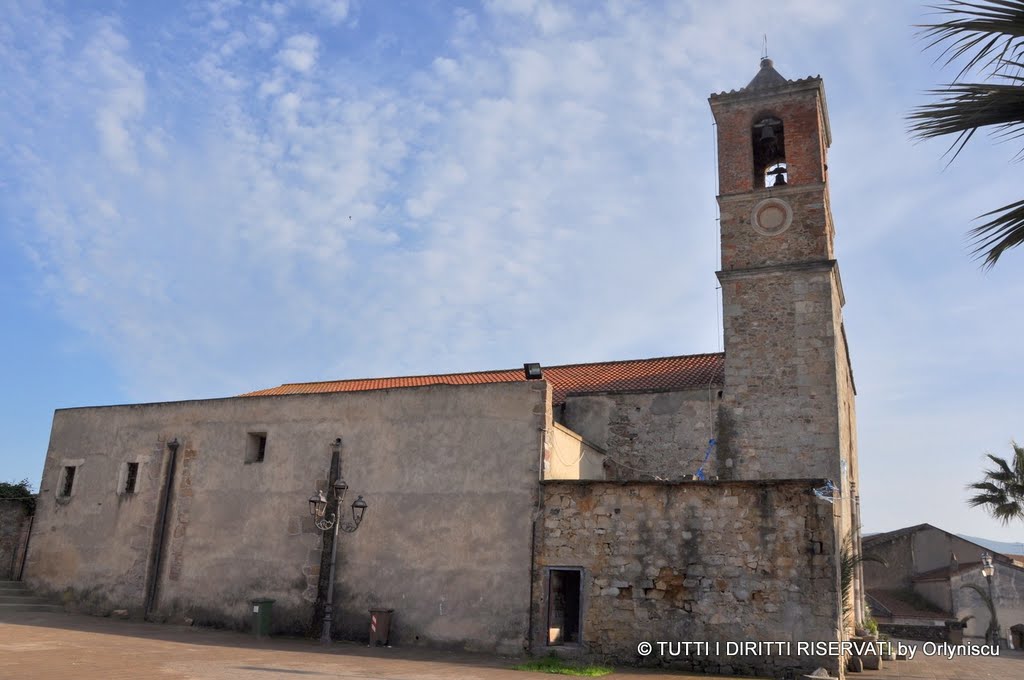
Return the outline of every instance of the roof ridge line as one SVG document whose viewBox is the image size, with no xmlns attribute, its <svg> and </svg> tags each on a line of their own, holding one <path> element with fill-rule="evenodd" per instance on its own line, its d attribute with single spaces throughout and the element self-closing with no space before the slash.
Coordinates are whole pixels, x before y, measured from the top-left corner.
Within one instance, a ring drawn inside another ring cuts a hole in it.
<svg viewBox="0 0 1024 680">
<path fill-rule="evenodd" d="M 332 383 L 359 382 L 379 380 L 389 380 L 399 378 L 407 379 L 456 376 L 463 375 L 476 375 L 513 372 L 523 370 L 520 368 L 506 368 L 474 371 L 460 371 L 441 374 L 437 373 L 413 375 L 398 375 L 363 378 L 345 378 L 281 383 L 279 387 Z M 602 365 L 633 363 L 662 360 L 679 359 L 695 357 L 703 357 L 724 356 L 724 352 L 706 352 L 693 354 L 661 356 L 645 358 L 591 362 L 583 362 L 572 364 L 562 364 L 546 366 L 542 364 L 542 369 L 567 368 Z"/>
</svg>

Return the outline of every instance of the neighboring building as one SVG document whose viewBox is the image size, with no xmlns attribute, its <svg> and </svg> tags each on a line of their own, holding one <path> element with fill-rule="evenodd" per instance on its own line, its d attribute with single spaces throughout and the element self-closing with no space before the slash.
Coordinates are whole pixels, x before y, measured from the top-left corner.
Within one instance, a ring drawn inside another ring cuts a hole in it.
<svg viewBox="0 0 1024 680">
<path fill-rule="evenodd" d="M 285 385 L 228 399 L 58 410 L 54 421 L 25 575 L 32 586 L 97 614 L 125 607 L 134 614 L 244 627 L 253 597 L 275 598 L 275 630 L 303 631 L 323 604 L 329 539 L 313 526 L 306 500 L 341 469 L 348 484 L 370 504 L 361 528 L 339 540 L 335 597 L 337 634 L 365 639 L 368 607 L 394 607 L 394 642 L 514 652 L 565 649 L 611 661 L 661 663 L 707 671 L 792 676 L 821 666 L 841 674 L 841 658 L 793 653 L 726 656 L 726 641 L 837 641 L 844 637 L 838 556 L 845 538 L 859 550 L 854 388 L 841 312 L 844 298 L 834 251 L 826 166 L 830 132 L 821 78 L 786 81 L 766 58 L 748 87 L 710 97 L 718 131 L 725 353 L 546 367 L 540 380 L 527 380 L 521 370 Z M 682 656 L 637 656 L 637 643 L 644 641 L 707 641 L 711 648 Z"/>
<path fill-rule="evenodd" d="M 0 581 L 19 580 L 20 578 L 33 517 L 33 505 L 30 499 L 10 499 L 0 498 Z"/>
<path fill-rule="evenodd" d="M 965 636 L 983 638 L 990 622 L 990 611 L 978 592 L 964 585 L 973 583 L 988 592 L 988 584 L 981 572 L 983 554 L 990 553 L 993 559 L 992 589 L 1002 638 L 1011 642 L 1017 648 L 1024 648 L 1024 639 L 1011 637 L 1014 627 L 1024 628 L 1024 561 L 1018 556 L 997 553 L 971 541 L 928 524 L 922 524 L 889 532 L 863 537 L 864 554 L 884 560 L 884 564 L 870 561 L 864 564 L 864 578 L 872 613 L 882 629 L 903 637 L 927 639 L 944 639 L 951 623 L 971 617 L 963 631 Z"/>
</svg>

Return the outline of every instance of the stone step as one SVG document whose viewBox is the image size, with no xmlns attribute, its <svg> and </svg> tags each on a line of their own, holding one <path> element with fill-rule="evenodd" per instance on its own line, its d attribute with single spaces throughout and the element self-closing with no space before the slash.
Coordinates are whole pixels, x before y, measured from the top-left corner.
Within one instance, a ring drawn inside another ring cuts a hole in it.
<svg viewBox="0 0 1024 680">
<path fill-rule="evenodd" d="M 28 588 L 24 582 L 20 581 L 0 581 L 0 590 L 8 589 L 27 590 Z"/>
<path fill-rule="evenodd" d="M 24 591 L 20 594 L 5 594 L 0 591 L 0 604 L 17 604 L 21 603 L 28 604 L 49 604 L 49 600 L 37 597 L 29 591 Z"/>
<path fill-rule="evenodd" d="M 0 585 L 0 593 L 10 593 L 27 592 L 30 590 L 23 584 L 18 585 Z"/>
<path fill-rule="evenodd" d="M 0 614 L 11 612 L 64 612 L 63 606 L 41 603 L 7 603 L 9 604 L 0 603 Z"/>
</svg>

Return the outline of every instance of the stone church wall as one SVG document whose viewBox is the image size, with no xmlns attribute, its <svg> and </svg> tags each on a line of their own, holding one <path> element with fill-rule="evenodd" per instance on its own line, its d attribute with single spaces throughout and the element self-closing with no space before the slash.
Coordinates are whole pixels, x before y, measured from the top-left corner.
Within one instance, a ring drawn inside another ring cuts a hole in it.
<svg viewBox="0 0 1024 680">
<path fill-rule="evenodd" d="M 824 185 L 815 184 L 808 186 L 787 186 L 720 198 L 722 233 L 722 250 L 723 270 L 819 261 L 833 256 L 833 227 Z M 752 211 L 759 202 L 768 197 L 784 198 L 792 208 L 792 224 L 785 232 L 775 236 L 766 236 L 756 231 L 751 224 Z"/>
<path fill-rule="evenodd" d="M 820 477 L 840 484 L 841 466 L 836 353 L 832 311 L 834 274 L 827 262 L 796 277 L 785 271 L 722 276 L 725 326 L 726 369 L 720 449 L 724 469 L 721 476 L 737 479 L 774 479 Z"/>
<path fill-rule="evenodd" d="M 551 568 L 565 567 L 582 568 L 582 648 L 588 657 L 614 662 L 663 665 L 704 672 L 782 676 L 797 669 L 808 673 L 821 666 L 836 672 L 838 659 L 796 654 L 797 641 L 837 641 L 839 621 L 837 538 L 832 505 L 816 499 L 809 489 L 821 480 L 789 480 L 776 482 L 686 482 L 680 483 L 546 482 L 544 486 L 544 518 L 535 571 L 534 652 L 542 654 L 547 647 L 548 581 Z M 727 656 L 723 653 L 673 657 L 656 652 L 642 657 L 636 647 L 642 641 L 719 642 L 723 651 L 727 642 L 759 641 L 792 643 L 792 653 Z"/>
<path fill-rule="evenodd" d="M 321 532 L 313 526 L 307 501 L 316 488 L 326 486 L 333 439 L 343 437 L 342 470 L 350 489 L 344 510 L 361 493 L 370 506 L 358 532 L 339 535 L 336 589 L 336 630 L 346 638 L 366 638 L 369 607 L 393 607 L 395 642 L 521 653 L 528 631 L 532 521 L 538 498 L 542 435 L 550 415 L 550 387 L 540 381 L 452 387 L 440 386 L 366 392 L 241 398 L 56 411 L 25 577 L 32 586 L 45 594 L 62 595 L 74 608 L 101 615 L 122 607 L 141 617 L 160 497 L 172 438 L 180 441 L 159 586 L 157 617 L 245 629 L 251 618 L 250 598 L 275 598 L 273 629 L 301 633 L 312 617 L 321 560 Z M 263 462 L 246 462 L 249 432 L 267 435 Z M 138 489 L 123 493 L 125 463 L 138 462 Z M 71 497 L 60 497 L 62 469 L 77 466 Z"/>
<path fill-rule="evenodd" d="M 709 441 L 716 431 L 721 385 L 711 385 L 705 388 L 675 391 L 626 393 L 568 396 L 561 412 L 561 420 L 566 426 L 606 452 L 606 471 L 608 479 L 678 480 L 696 473 L 703 462 Z M 713 450 L 707 474 L 717 474 L 717 452 Z"/>
</svg>

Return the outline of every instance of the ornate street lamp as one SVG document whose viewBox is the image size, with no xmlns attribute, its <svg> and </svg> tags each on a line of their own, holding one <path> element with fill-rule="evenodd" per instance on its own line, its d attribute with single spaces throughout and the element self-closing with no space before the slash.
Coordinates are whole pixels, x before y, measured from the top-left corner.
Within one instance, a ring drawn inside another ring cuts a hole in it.
<svg viewBox="0 0 1024 680">
<path fill-rule="evenodd" d="M 984 552 L 981 557 L 982 565 L 982 574 L 986 579 L 988 583 L 989 598 L 991 607 L 991 612 L 992 619 L 989 629 L 989 634 L 985 637 L 991 637 L 987 641 L 999 648 L 999 625 L 996 613 L 996 607 L 993 588 L 993 577 L 994 573 L 993 558 L 988 552 Z"/>
<path fill-rule="evenodd" d="M 310 513 L 315 519 L 315 526 L 324 532 L 333 531 L 330 566 L 328 576 L 328 591 L 325 605 L 322 631 L 320 640 L 322 644 L 330 644 L 333 613 L 333 595 L 338 533 L 339 529 L 347 533 L 355 532 L 360 525 L 368 505 L 361 495 L 351 504 L 351 521 L 346 518 L 342 520 L 342 503 L 349 487 L 340 475 L 332 484 L 334 507 L 328 516 L 327 512 L 328 500 L 322 490 L 318 490 L 309 500 Z M 341 439 L 337 437 L 332 447 L 340 455 Z"/>
</svg>

